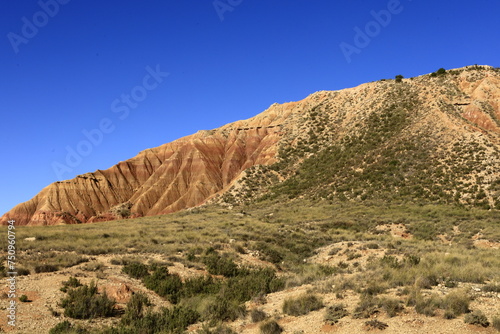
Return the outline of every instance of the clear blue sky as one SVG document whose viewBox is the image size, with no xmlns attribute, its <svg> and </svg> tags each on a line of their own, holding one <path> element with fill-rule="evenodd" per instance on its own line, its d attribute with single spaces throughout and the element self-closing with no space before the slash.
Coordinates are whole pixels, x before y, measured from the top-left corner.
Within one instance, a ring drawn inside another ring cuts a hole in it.
<svg viewBox="0 0 500 334">
<path fill-rule="evenodd" d="M 264 110 L 271 104 L 299 100 L 318 90 L 337 90 L 400 74 L 409 77 L 432 72 L 441 67 L 452 68 L 475 64 L 500 65 L 500 2 L 493 0 L 464 1 L 394 0 L 314 0 L 279 1 L 265 0 L 118 1 L 74 0 L 20 0 L 0 2 L 0 111 L 1 117 L 0 214 L 29 199 L 50 183 L 100 169 L 106 169 L 118 162 L 135 156 L 139 151 L 166 143 L 201 129 L 211 129 L 236 120 L 249 118 Z M 66 163 L 68 148 L 87 155 Z M 101 127 L 102 137 L 93 132 L 94 144 L 87 140 L 83 133 Z M 53 163 L 67 166 L 56 173 Z M 156 81 L 148 72 L 161 71 Z M 373 12 L 385 11 L 376 21 Z M 359 31 L 369 35 L 355 39 Z"/>
</svg>

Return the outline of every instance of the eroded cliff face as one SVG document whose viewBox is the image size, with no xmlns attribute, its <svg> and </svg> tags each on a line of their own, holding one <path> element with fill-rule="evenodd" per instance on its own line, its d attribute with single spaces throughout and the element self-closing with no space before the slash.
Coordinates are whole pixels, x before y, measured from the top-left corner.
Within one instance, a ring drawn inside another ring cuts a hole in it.
<svg viewBox="0 0 500 334">
<path fill-rule="evenodd" d="M 215 194 L 222 191 L 232 183 L 243 170 L 256 164 L 269 164 L 274 163 L 283 122 L 291 111 L 281 106 L 275 105 L 252 119 L 232 123 L 215 130 L 202 131 L 167 144 L 140 152 L 136 157 L 119 163 L 111 168 L 81 175 L 73 179 L 54 183 L 46 187 L 32 199 L 15 207 L 0 219 L 3 224 L 9 219 L 15 219 L 17 225 L 45 225 L 82 223 L 111 220 L 130 215 L 131 217 L 164 214 L 199 205 Z M 112 209 L 127 203 L 121 211 Z"/>
<path fill-rule="evenodd" d="M 324 91 L 315 93 L 301 101 L 273 105 L 262 113 L 250 119 L 235 122 L 214 130 L 202 131 L 167 144 L 140 152 L 136 157 L 119 163 L 111 168 L 81 175 L 73 179 L 54 183 L 46 187 L 32 199 L 15 207 L 0 219 L 3 225 L 9 219 L 15 219 L 18 225 L 40 225 L 71 224 L 111 220 L 123 217 L 133 217 L 163 214 L 197 206 L 226 193 L 237 195 L 241 177 L 251 166 L 272 164 L 278 160 L 278 148 L 297 147 L 307 142 L 314 143 L 308 150 L 306 157 L 348 137 L 358 136 L 384 105 L 419 102 L 407 113 L 412 119 L 391 142 L 420 140 L 424 143 L 433 140 L 432 151 L 442 152 L 443 169 L 453 168 L 453 162 L 445 162 L 448 152 L 452 152 L 457 143 L 481 143 L 485 147 L 480 168 L 462 177 L 468 179 L 473 178 L 481 182 L 493 205 L 498 194 L 487 186 L 499 179 L 498 168 L 500 161 L 500 72 L 490 67 L 457 69 L 437 78 L 426 75 L 399 83 L 392 81 L 382 81 L 334 92 Z M 456 159 L 469 159 L 462 156 Z"/>
</svg>

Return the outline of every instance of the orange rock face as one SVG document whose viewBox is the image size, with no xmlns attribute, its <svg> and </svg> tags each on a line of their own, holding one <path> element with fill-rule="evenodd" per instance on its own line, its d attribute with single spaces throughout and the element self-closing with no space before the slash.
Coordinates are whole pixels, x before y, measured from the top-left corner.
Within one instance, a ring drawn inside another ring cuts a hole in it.
<svg viewBox="0 0 500 334">
<path fill-rule="evenodd" d="M 1 218 L 1 223 L 5 224 L 10 219 L 15 219 L 17 225 L 42 225 L 71 224 L 112 220 L 118 217 L 110 212 L 113 207 L 126 202 L 131 203 L 130 212 L 132 217 L 163 214 L 199 205 L 210 197 L 226 188 L 243 170 L 256 164 L 269 164 L 274 162 L 280 135 L 280 125 L 287 113 L 269 110 L 247 121 L 239 121 L 211 131 L 202 131 L 167 144 L 140 152 L 136 157 L 119 163 L 111 168 L 81 175 L 73 179 L 54 183 L 46 187 L 32 199 L 15 207 Z"/>
</svg>

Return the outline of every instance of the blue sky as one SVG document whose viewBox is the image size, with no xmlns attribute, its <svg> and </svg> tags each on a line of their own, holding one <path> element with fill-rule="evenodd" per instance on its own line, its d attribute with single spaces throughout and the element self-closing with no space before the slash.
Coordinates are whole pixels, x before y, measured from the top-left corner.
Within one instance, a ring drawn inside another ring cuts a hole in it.
<svg viewBox="0 0 500 334">
<path fill-rule="evenodd" d="M 263 111 L 271 104 L 299 100 L 318 90 L 337 90 L 400 74 L 410 77 L 432 72 L 441 67 L 453 68 L 476 64 L 500 65 L 500 1 L 362 0 L 309 0 L 283 1 L 262 0 L 172 1 L 23 0 L 0 2 L 0 111 L 1 117 L 0 214 L 29 199 L 50 183 L 100 169 L 106 169 L 118 162 L 135 156 L 139 151 L 169 142 L 202 129 L 211 129 L 236 120 L 249 118 Z"/>
</svg>

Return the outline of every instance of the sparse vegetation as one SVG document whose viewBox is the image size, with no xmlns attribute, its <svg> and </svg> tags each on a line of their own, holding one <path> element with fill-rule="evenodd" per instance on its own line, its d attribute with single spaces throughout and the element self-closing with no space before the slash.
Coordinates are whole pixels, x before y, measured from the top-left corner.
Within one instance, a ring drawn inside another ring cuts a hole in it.
<svg viewBox="0 0 500 334">
<path fill-rule="evenodd" d="M 279 334 L 283 332 L 283 328 L 274 320 L 270 320 L 260 325 L 260 333 L 263 334 Z"/>
<path fill-rule="evenodd" d="M 255 322 L 260 322 L 266 319 L 267 318 L 267 314 L 262 310 L 258 309 L 253 309 L 250 313 L 251 318 L 252 322 L 257 323 Z"/>
<path fill-rule="evenodd" d="M 115 301 L 109 299 L 105 292 L 101 294 L 98 293 L 96 284 L 92 281 L 90 285 L 84 285 L 68 290 L 67 296 L 62 299 L 60 305 L 65 310 L 64 313 L 67 317 L 78 319 L 90 319 L 100 317 L 108 317 L 114 315 L 114 309 Z"/>
<path fill-rule="evenodd" d="M 329 324 L 332 325 L 336 323 L 342 318 L 348 315 L 350 313 L 344 308 L 346 307 L 342 304 L 336 304 L 332 306 L 331 306 L 326 309 L 324 317 L 324 321 Z"/>
<path fill-rule="evenodd" d="M 305 294 L 295 298 L 290 298 L 285 300 L 283 304 L 283 313 L 295 316 L 299 316 L 307 314 L 312 311 L 314 311 L 322 308 L 323 304 L 320 298 L 315 295 L 311 294 Z"/>
<path fill-rule="evenodd" d="M 378 320 L 374 319 L 375 320 L 370 320 L 365 322 L 365 325 L 368 329 L 369 330 L 375 329 L 382 330 L 386 329 L 388 326 L 387 324 Z"/>
<path fill-rule="evenodd" d="M 464 322 L 470 324 L 484 327 L 488 327 L 490 324 L 487 318 L 482 311 L 478 310 L 475 310 L 471 313 L 467 314 L 464 318 Z"/>
<path fill-rule="evenodd" d="M 67 320 L 64 321 L 59 323 L 51 329 L 50 328 L 49 334 L 87 334 L 90 332 L 80 326 L 74 326 Z"/>
</svg>

